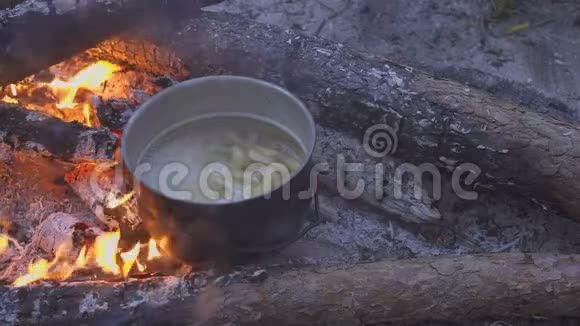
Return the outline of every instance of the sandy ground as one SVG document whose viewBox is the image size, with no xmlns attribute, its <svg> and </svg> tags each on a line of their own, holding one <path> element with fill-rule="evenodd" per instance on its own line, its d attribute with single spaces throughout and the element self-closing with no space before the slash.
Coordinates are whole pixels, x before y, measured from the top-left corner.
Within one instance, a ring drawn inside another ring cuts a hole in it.
<svg viewBox="0 0 580 326">
<path fill-rule="evenodd" d="M 354 48 L 383 55 L 397 61 L 427 70 L 439 76 L 461 81 L 520 103 L 538 111 L 551 113 L 566 118 L 580 119 L 580 2 L 573 0 L 541 0 L 517 1 L 516 10 L 507 17 L 496 18 L 490 0 L 418 0 L 414 1 L 398 0 L 227 0 L 222 4 L 211 7 L 207 10 L 239 14 L 263 23 L 272 24 L 341 42 Z M 528 24 L 529 28 L 510 34 L 510 29 L 521 24 Z"/>
</svg>

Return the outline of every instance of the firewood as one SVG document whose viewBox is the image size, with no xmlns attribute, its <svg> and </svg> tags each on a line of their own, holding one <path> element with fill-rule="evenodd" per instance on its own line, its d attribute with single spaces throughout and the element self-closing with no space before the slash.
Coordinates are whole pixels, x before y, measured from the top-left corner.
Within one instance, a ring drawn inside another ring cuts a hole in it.
<svg viewBox="0 0 580 326">
<path fill-rule="evenodd" d="M 580 286 L 580 257 L 576 255 L 524 254 L 497 254 L 472 256 L 425 258 L 337 267 L 326 270 L 306 268 L 285 272 L 267 271 L 266 276 L 254 277 L 265 273 L 258 268 L 244 270 L 225 275 L 201 273 L 188 278 L 166 277 L 137 280 L 125 283 L 81 282 L 61 286 L 39 285 L 15 289 L 2 289 L 0 293 L 0 321 L 4 324 L 84 323 L 95 324 L 193 324 L 204 322 L 208 325 L 262 325 L 374 325 L 388 322 L 400 325 L 432 320 L 464 323 L 493 316 L 498 318 L 527 317 L 540 316 L 547 319 L 559 316 L 580 317 L 580 302 L 577 297 Z"/>
<path fill-rule="evenodd" d="M 71 261 L 77 257 L 81 249 L 103 231 L 95 226 L 90 226 L 69 214 L 58 212 L 50 215 L 38 226 L 31 241 L 32 245 L 41 249 L 49 255 L 56 255 L 59 250 L 62 258 L 66 257 Z"/>
<path fill-rule="evenodd" d="M 138 241 L 144 242 L 149 239 L 147 233 L 143 230 L 142 221 L 137 211 L 135 201 L 130 190 L 126 189 L 122 176 L 122 169 L 119 165 L 105 163 L 101 164 L 87 163 L 77 165 L 74 169 L 66 173 L 65 180 L 82 201 L 85 202 L 100 222 L 104 224 L 108 230 L 116 229 L 120 229 L 123 235 L 123 239 L 131 243 Z"/>
<path fill-rule="evenodd" d="M 107 130 L 90 128 L 77 123 L 68 123 L 58 119 L 46 116 L 40 113 L 27 110 L 17 106 L 0 104 L 0 143 L 8 144 L 12 150 L 31 152 L 37 152 L 42 155 L 70 162 L 99 161 L 110 161 L 113 157 L 117 137 Z"/>
<path fill-rule="evenodd" d="M 23 0 L 10 3 L 10 9 L 0 10 L 0 38 L 3 42 L 0 46 L 0 85 L 6 85 L 20 80 L 47 67 L 57 63 L 100 42 L 137 24 L 146 24 L 154 20 L 172 21 L 184 15 L 193 15 L 202 7 L 220 2 L 223 0 L 174 0 L 170 1 L 148 0 L 132 0 L 118 1 L 96 0 L 79 1 L 61 0 L 46 1 L 38 0 Z"/>
</svg>

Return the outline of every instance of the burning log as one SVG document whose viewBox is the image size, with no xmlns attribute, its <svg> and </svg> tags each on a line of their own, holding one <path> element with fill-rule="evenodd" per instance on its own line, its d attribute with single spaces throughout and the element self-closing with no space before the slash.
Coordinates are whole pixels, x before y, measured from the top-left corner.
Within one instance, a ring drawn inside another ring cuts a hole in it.
<svg viewBox="0 0 580 326">
<path fill-rule="evenodd" d="M 73 216 L 65 213 L 59 212 L 50 215 L 39 225 L 34 236 L 31 241 L 32 245 L 38 247 L 48 254 L 52 255 L 56 255 L 58 250 L 67 250 L 61 253 L 71 258 L 78 257 L 80 250 L 103 231 L 96 227 L 91 227 Z"/>
<path fill-rule="evenodd" d="M 124 192 L 124 186 L 122 176 L 122 169 L 113 164 L 103 164 L 85 163 L 77 166 L 65 175 L 65 181 L 86 204 L 92 210 L 96 217 L 110 229 L 120 228 L 125 239 L 138 240 L 144 241 L 148 238 L 142 229 L 141 220 L 133 203 L 133 192 Z"/>
<path fill-rule="evenodd" d="M 220 0 L 175 0 L 171 1 L 143 0 L 110 1 L 102 0 L 75 1 L 63 0 L 44 1 L 39 0 L 14 0 L 9 4 L 12 8 L 0 10 L 0 41 L 0 84 L 4 85 L 18 81 L 27 76 L 65 59 L 73 54 L 80 52 L 111 36 L 139 23 L 146 23 L 157 19 L 171 21 L 180 16 L 193 14 L 201 7 L 220 2 Z"/>
<path fill-rule="evenodd" d="M 84 126 L 79 123 L 68 123 L 58 119 L 46 116 L 37 112 L 32 112 L 17 106 L 0 104 L 0 142 L 9 145 L 12 150 L 32 152 L 38 152 L 45 156 L 51 157 L 70 162 L 99 161 L 110 161 L 113 157 L 117 137 L 105 129 L 95 129 Z"/>
<path fill-rule="evenodd" d="M 191 278 L 168 277 L 134 281 L 117 285 L 101 282 L 82 282 L 59 286 L 41 285 L 15 289 L 4 289 L 0 295 L 1 321 L 5 323 L 36 324 L 66 322 L 118 323 L 137 324 L 141 323 L 188 324 L 203 322 L 210 324 L 347 325 L 361 324 L 366 325 L 391 322 L 399 324 L 434 320 L 443 321 L 466 322 L 494 316 L 503 318 L 539 316 L 549 319 L 557 316 L 580 317 L 580 302 L 576 299 L 580 286 L 579 256 L 567 256 L 516 254 L 497 254 L 472 256 L 428 258 L 358 265 L 325 271 L 305 269 L 264 275 L 264 271 L 248 270 L 225 275 L 196 274 Z"/>
<path fill-rule="evenodd" d="M 482 171 L 477 184 L 489 185 L 507 194 L 522 194 L 577 220 L 580 207 L 580 128 L 568 122 L 560 121 L 455 82 L 438 79 L 409 67 L 398 64 L 379 56 L 351 52 L 343 46 L 322 39 L 302 36 L 290 31 L 259 24 L 229 15 L 204 14 L 176 28 L 169 26 L 141 31 L 139 38 L 172 49 L 185 65 L 193 69 L 193 75 L 230 74 L 253 76 L 284 85 L 308 103 L 321 127 L 348 133 L 361 140 L 368 127 L 385 123 L 390 126 L 391 136 L 397 140 L 398 146 L 389 156 L 419 165 L 443 160 L 450 162 L 467 162 L 477 164 Z M 136 48 L 133 52 L 137 62 L 147 62 L 147 56 Z M 134 33 L 127 36 L 132 39 L 137 38 Z"/>
<path fill-rule="evenodd" d="M 53 272 L 49 279 L 66 279 L 73 270 L 65 270 L 73 265 L 67 264 L 74 261 L 78 257 L 82 256 L 88 245 L 94 242 L 95 238 L 102 233 L 102 230 L 95 226 L 91 226 L 86 222 L 64 212 L 50 214 L 37 228 L 30 242 L 25 248 L 20 250 L 18 257 L 4 271 L 1 278 L 2 282 L 13 282 L 26 273 L 24 269 L 28 266 L 41 266 L 46 262 L 47 266 L 54 267 L 58 272 Z M 45 259 L 40 257 L 54 257 L 54 261 L 50 263 Z M 67 262 L 66 266 L 57 266 L 58 263 Z M 49 273 L 48 268 L 46 268 L 45 273 Z M 22 281 L 28 277 L 20 278 Z M 29 267 L 29 272 L 33 267 Z"/>
<path fill-rule="evenodd" d="M 96 108 L 96 114 L 102 126 L 106 127 L 114 131 L 121 132 L 124 126 L 129 120 L 133 113 L 134 107 L 131 103 L 127 103 L 127 101 L 115 100 L 114 99 L 109 101 L 98 101 Z"/>
<path fill-rule="evenodd" d="M 1 278 L 2 282 L 9 282 L 14 287 L 21 287 L 35 282 L 50 281 L 79 280 L 84 278 L 116 281 L 120 281 L 136 275 L 143 277 L 156 274 L 169 275 L 174 275 L 182 270 L 190 270 L 171 258 L 164 255 L 153 238 L 148 241 L 128 243 L 121 239 L 121 231 L 106 232 L 69 214 L 60 212 L 51 215 L 40 224 L 36 230 L 32 240 L 4 272 Z M 2 239 L 11 239 L 2 234 Z"/>
</svg>

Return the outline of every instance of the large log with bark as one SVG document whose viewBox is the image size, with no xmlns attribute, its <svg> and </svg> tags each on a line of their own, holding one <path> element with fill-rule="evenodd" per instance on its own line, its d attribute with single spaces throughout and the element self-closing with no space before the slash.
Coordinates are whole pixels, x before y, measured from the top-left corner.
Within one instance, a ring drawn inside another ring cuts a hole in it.
<svg viewBox="0 0 580 326">
<path fill-rule="evenodd" d="M 99 161 L 108 161 L 112 160 L 117 140 L 116 136 L 106 129 L 97 129 L 88 127 L 76 122 L 67 122 L 13 105 L 0 104 L 0 144 L 5 145 L 8 149 L 17 151 L 38 153 L 44 156 L 70 162 Z"/>
<path fill-rule="evenodd" d="M 381 122 L 390 125 L 398 144 L 397 150 L 391 156 L 419 165 L 443 160 L 447 162 L 469 162 L 478 165 L 483 172 L 476 184 L 490 185 L 499 191 L 524 194 L 546 206 L 556 208 L 572 219 L 580 220 L 580 127 L 569 122 L 557 120 L 452 81 L 438 79 L 410 67 L 406 67 L 379 56 L 353 52 L 342 45 L 226 15 L 217 15 L 208 13 L 184 23 L 177 28 L 168 25 L 126 35 L 135 43 L 140 38 L 171 49 L 196 76 L 211 74 L 231 74 L 253 76 L 284 85 L 307 102 L 319 125 L 351 134 L 360 139 L 368 128 Z M 131 49 L 135 57 L 143 57 L 137 49 Z M 148 69 L 145 63 L 141 68 Z"/>
<path fill-rule="evenodd" d="M 138 24 L 155 25 L 151 22 L 163 21 L 172 21 L 185 15 L 189 17 L 202 7 L 220 2 L 222 0 L 174 0 L 170 1 L 154 0 L 127 0 L 121 1 L 91 0 L 81 1 L 59 0 L 46 1 L 42 0 L 14 0 L 0 6 L 0 26 L 0 85 L 16 82 L 27 76 L 63 60 L 94 45 L 99 42 Z"/>
<path fill-rule="evenodd" d="M 279 273 L 247 270 L 231 274 L 210 276 L 204 272 L 188 278 L 164 277 L 125 283 L 87 282 L 57 286 L 51 285 L 39 285 L 26 288 L 4 289 L 0 295 L 0 319 L 3 324 L 54 324 L 71 322 L 91 324 L 195 324 L 204 322 L 208 325 L 374 325 L 389 322 L 402 325 L 431 320 L 465 322 L 491 317 L 504 318 L 537 316 L 542 318 L 567 317 L 580 317 L 580 302 L 577 296 L 580 290 L 580 257 L 572 255 L 499 254 L 474 256 L 427 258 L 354 265 L 322 270 L 303 269 Z"/>
</svg>

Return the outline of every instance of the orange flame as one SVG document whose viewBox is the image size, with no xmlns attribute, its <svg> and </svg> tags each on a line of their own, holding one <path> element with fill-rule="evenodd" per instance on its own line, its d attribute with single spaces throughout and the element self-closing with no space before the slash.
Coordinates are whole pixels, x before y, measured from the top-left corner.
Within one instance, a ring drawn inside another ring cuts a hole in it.
<svg viewBox="0 0 580 326">
<path fill-rule="evenodd" d="M 18 104 L 18 100 L 8 96 L 9 95 L 5 95 L 0 101 L 11 104 Z"/>
<path fill-rule="evenodd" d="M 139 272 L 144 272 L 146 270 L 147 266 L 143 264 L 140 263 L 139 260 L 136 260 L 136 265 Z"/>
<path fill-rule="evenodd" d="M 108 93 L 102 86 L 105 82 L 114 77 L 115 73 L 120 71 L 121 67 L 110 62 L 102 60 L 92 63 L 84 63 L 84 68 L 78 70 L 78 65 L 72 66 L 65 70 L 61 67 L 55 68 L 57 76 L 60 72 L 66 73 L 74 69 L 78 72 L 69 78 L 56 76 L 51 82 L 46 82 L 36 81 L 34 77 L 25 79 L 17 84 L 9 84 L 6 88 L 2 88 L 2 94 L 0 94 L 0 102 L 15 104 L 23 103 L 27 108 L 54 116 L 66 121 L 77 121 L 91 127 L 99 125 L 99 119 L 91 113 L 95 108 L 86 97 L 81 99 L 77 95 L 80 89 L 87 90 L 96 95 L 103 95 Z M 47 97 L 45 101 L 37 101 L 33 98 L 37 96 L 46 96 L 48 89 L 53 97 Z M 66 109 L 74 109 L 65 113 L 61 112 L 54 112 Z M 35 95 L 37 89 L 44 89 L 39 95 Z M 49 103 L 52 99 L 57 103 Z"/>
<path fill-rule="evenodd" d="M 99 61 L 83 69 L 68 81 L 63 81 L 57 78 L 52 81 L 49 85 L 50 86 L 61 94 L 56 94 L 59 98 L 60 102 L 56 106 L 60 109 L 71 109 L 75 107 L 75 98 L 79 89 L 97 90 L 101 84 L 107 80 L 116 72 L 120 70 L 120 67 L 112 63 L 105 61 Z"/>
<path fill-rule="evenodd" d="M 104 233 L 96 238 L 95 247 L 96 262 L 99 267 L 101 267 L 104 272 L 113 274 L 117 276 L 120 272 L 119 266 L 117 264 L 116 259 L 116 255 L 118 250 L 118 246 L 120 239 L 120 232 L 119 231 L 113 232 Z"/>
<path fill-rule="evenodd" d="M 159 248 L 160 248 L 165 251 L 168 251 L 168 241 L 169 241 L 167 237 L 163 237 L 160 241 L 159 244 Z"/>
<path fill-rule="evenodd" d="M 28 266 L 28 273 L 17 278 L 13 283 L 13 287 L 21 287 L 40 280 L 56 280 L 61 281 L 70 278 L 76 270 L 91 267 L 99 267 L 103 272 L 115 275 L 121 275 L 125 278 L 129 277 L 130 273 L 134 266 L 138 271 L 143 272 L 148 268 L 138 260 L 141 252 L 141 245 L 138 241 L 132 249 L 126 252 L 119 252 L 119 244 L 121 236 L 120 231 L 103 233 L 97 237 L 92 247 L 83 246 L 74 262 L 68 262 L 68 254 L 72 248 L 64 245 L 58 248 L 54 259 L 50 262 L 45 259 L 41 259 Z M 148 243 L 148 255 L 147 259 L 154 259 L 162 256 L 157 246 L 156 241 L 151 239 Z M 0 235 L 0 239 L 10 240 L 8 237 Z M 1 246 L 4 240 L 0 240 L 0 246 Z"/>
<path fill-rule="evenodd" d="M 11 84 L 9 85 L 11 94 L 12 97 L 17 97 L 18 94 L 16 85 L 15 84 Z"/>
<path fill-rule="evenodd" d="M 152 260 L 154 259 L 162 256 L 157 246 L 157 244 L 155 240 L 154 239 L 150 239 L 148 245 L 148 253 L 147 260 Z"/>
<path fill-rule="evenodd" d="M 83 105 L 83 114 L 85 122 L 85 123 L 88 127 L 92 127 L 91 117 L 91 113 L 92 109 L 90 105 L 91 104 L 86 103 L 84 104 Z"/>
<path fill-rule="evenodd" d="M 121 259 L 123 262 L 123 277 L 127 277 L 130 271 L 138 257 L 140 250 L 140 243 L 138 242 L 134 247 L 134 248 L 127 252 L 123 253 L 120 254 Z"/>
<path fill-rule="evenodd" d="M 109 193 L 107 200 L 106 199 L 107 204 L 107 208 L 113 209 L 118 207 L 126 203 L 132 198 L 135 193 L 136 192 L 132 191 L 117 199 L 113 193 Z"/>
<path fill-rule="evenodd" d="M 8 248 L 9 244 L 9 238 L 6 236 L 2 234 L 0 234 L 0 255 L 4 253 Z"/>
<path fill-rule="evenodd" d="M 47 260 L 42 259 L 28 267 L 28 274 L 27 274 L 16 279 L 13 284 L 14 287 L 20 287 L 42 279 L 47 275 L 50 265 Z"/>
<path fill-rule="evenodd" d="M 75 263 L 75 267 L 78 268 L 84 268 L 87 264 L 88 259 L 87 254 L 87 247 L 85 246 L 83 246 L 79 253 L 79 255 L 76 260 Z"/>
</svg>

